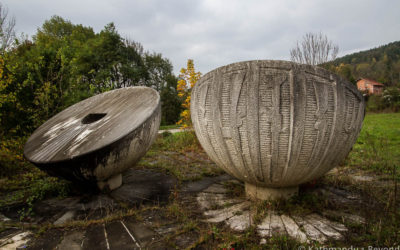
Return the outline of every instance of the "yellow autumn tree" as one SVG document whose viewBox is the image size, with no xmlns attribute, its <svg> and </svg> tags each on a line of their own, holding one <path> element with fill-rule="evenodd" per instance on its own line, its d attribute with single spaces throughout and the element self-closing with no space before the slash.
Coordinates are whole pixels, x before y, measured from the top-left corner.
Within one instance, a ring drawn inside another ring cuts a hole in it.
<svg viewBox="0 0 400 250">
<path fill-rule="evenodd" d="M 192 127 L 190 109 L 191 91 L 194 86 L 201 76 L 201 72 L 196 72 L 194 67 L 194 63 L 192 59 L 188 59 L 187 64 L 187 68 L 182 68 L 180 71 L 179 79 L 177 87 L 178 96 L 184 100 L 181 106 L 185 109 L 181 112 L 180 117 L 181 119 L 176 123 L 182 126 L 183 129 L 190 128 Z"/>
</svg>

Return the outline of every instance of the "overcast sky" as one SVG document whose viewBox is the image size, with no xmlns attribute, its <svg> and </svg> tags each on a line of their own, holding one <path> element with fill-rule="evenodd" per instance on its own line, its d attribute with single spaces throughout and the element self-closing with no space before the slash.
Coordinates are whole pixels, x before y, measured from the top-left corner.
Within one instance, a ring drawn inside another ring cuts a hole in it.
<svg viewBox="0 0 400 250">
<path fill-rule="evenodd" d="M 335 43 L 339 45 L 341 55 L 380 46 L 400 39 L 400 0 L 394 0 L 274 0 L 199 0 L 195 1 L 179 0 L 0 0 L 9 9 L 9 13 L 15 16 L 17 32 L 33 35 L 43 22 L 56 14 L 74 23 L 93 27 L 97 33 L 108 23 L 114 22 L 120 34 L 139 42 L 148 50 L 161 53 L 173 63 L 175 73 L 185 66 L 188 58 L 194 59 L 195 67 L 204 74 L 217 67 L 238 61 L 258 59 L 275 59 L 286 60 L 290 58 L 289 51 L 306 32 L 323 32 Z"/>
</svg>

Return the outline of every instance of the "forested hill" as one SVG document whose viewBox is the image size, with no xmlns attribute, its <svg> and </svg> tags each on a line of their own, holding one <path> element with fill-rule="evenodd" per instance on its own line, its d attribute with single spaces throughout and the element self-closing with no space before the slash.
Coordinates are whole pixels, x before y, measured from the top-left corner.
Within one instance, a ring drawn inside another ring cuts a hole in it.
<svg viewBox="0 0 400 250">
<path fill-rule="evenodd" d="M 385 84 L 385 86 L 392 86 L 400 84 L 400 41 L 396 41 L 376 48 L 351 54 L 344 56 L 324 65 L 324 67 L 336 72 L 354 83 L 359 78 L 369 78 Z"/>
</svg>

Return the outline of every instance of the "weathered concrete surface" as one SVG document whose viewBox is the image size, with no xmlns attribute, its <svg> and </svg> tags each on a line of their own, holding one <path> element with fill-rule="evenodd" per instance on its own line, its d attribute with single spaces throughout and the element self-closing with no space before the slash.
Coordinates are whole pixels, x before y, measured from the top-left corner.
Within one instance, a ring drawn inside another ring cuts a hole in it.
<svg viewBox="0 0 400 250">
<path fill-rule="evenodd" d="M 218 182 L 232 180 L 232 181 L 236 180 L 234 179 L 230 176 L 227 174 L 225 174 L 220 176 L 214 177 L 203 177 L 201 180 L 192 182 L 185 183 L 182 188 L 181 191 L 184 192 L 192 193 L 201 191 L 209 187 L 210 185 Z"/>
<path fill-rule="evenodd" d="M 287 232 L 289 236 L 303 243 L 305 243 L 308 241 L 307 238 L 306 234 L 303 232 L 301 230 L 297 224 L 295 223 L 293 219 L 288 216 L 284 215 L 281 215 L 281 218 Z"/>
<path fill-rule="evenodd" d="M 366 222 L 365 218 L 355 214 L 351 214 L 340 211 L 328 210 L 321 212 L 326 216 L 335 217 L 341 220 L 342 221 L 347 221 L 356 224 L 365 224 Z"/>
<path fill-rule="evenodd" d="M 202 146 L 212 160 L 229 174 L 245 182 L 255 186 L 272 188 L 293 187 L 322 176 L 346 157 L 357 138 L 363 121 L 365 104 L 362 96 L 355 86 L 336 75 L 322 68 L 282 61 L 248 61 L 232 64 L 218 68 L 204 75 L 197 83 L 192 91 L 191 108 L 191 116 L 196 134 Z"/>
<path fill-rule="evenodd" d="M 243 211 L 243 212 L 228 219 L 226 222 L 230 227 L 232 229 L 236 231 L 243 231 L 250 227 L 250 226 L 252 223 L 252 216 L 250 212 L 251 211 Z"/>
<path fill-rule="evenodd" d="M 304 231 L 311 240 L 318 242 L 323 243 L 327 241 L 327 239 L 324 234 L 312 225 L 308 223 L 302 218 L 298 216 L 294 216 L 293 218 L 297 224 L 303 228 L 304 230 Z"/>
<path fill-rule="evenodd" d="M 197 201 L 202 209 L 211 209 L 215 207 L 215 206 L 219 206 L 224 207 L 222 206 L 234 204 L 242 202 L 242 200 L 241 199 L 237 199 L 227 198 L 225 194 L 221 194 L 211 193 L 201 192 L 196 196 Z"/>
<path fill-rule="evenodd" d="M 73 220 L 76 215 L 76 211 L 74 210 L 70 210 L 68 211 L 54 222 L 53 224 L 56 225 L 61 225 L 69 221 Z"/>
<path fill-rule="evenodd" d="M 154 202 L 158 203 L 167 201 L 171 191 L 177 185 L 177 181 L 174 177 L 166 175 L 162 173 L 157 172 L 148 170 L 139 170 L 129 169 L 124 173 L 123 180 L 124 185 L 115 190 L 110 193 L 110 196 L 117 200 L 125 202 L 131 204 L 131 205 L 138 204 L 145 202 Z"/>
<path fill-rule="evenodd" d="M 140 249 L 140 246 L 129 230 L 123 222 L 124 221 L 115 221 L 110 223 L 105 226 L 106 234 L 106 239 L 109 244 L 110 249 Z"/>
<path fill-rule="evenodd" d="M 32 233 L 28 231 L 24 232 L 22 232 L 15 234 L 10 235 L 10 236 L 0 240 L 0 249 L 7 250 L 12 250 L 22 248 L 26 248 L 26 244 L 27 244 L 31 237 Z"/>
<path fill-rule="evenodd" d="M 126 226 L 140 246 L 143 247 L 148 247 L 157 240 L 158 240 L 158 237 L 156 233 L 144 224 L 134 220 L 130 218 L 126 219 L 124 222 Z"/>
<path fill-rule="evenodd" d="M 95 224 L 90 226 L 86 229 L 85 238 L 84 243 L 83 241 L 82 249 L 89 249 L 87 250 L 94 249 L 110 249 L 109 246 L 108 240 L 106 240 L 106 235 L 105 226 L 102 224 Z"/>
<path fill-rule="evenodd" d="M 206 220 L 207 222 L 218 223 L 226 220 L 232 217 L 236 214 L 241 212 L 250 206 L 250 202 L 241 202 L 243 203 L 236 204 L 226 208 L 214 210 L 204 211 L 204 215 L 208 217 L 211 217 Z"/>
<path fill-rule="evenodd" d="M 35 203 L 33 208 L 34 216 L 28 219 L 32 223 L 52 223 L 57 226 L 63 226 L 67 223 L 74 220 L 95 220 L 103 218 L 121 209 L 121 205 L 132 207 L 137 207 L 143 204 L 158 205 L 162 205 L 166 203 L 172 192 L 176 189 L 177 182 L 176 178 L 172 176 L 150 170 L 128 169 L 123 175 L 123 179 L 124 185 L 117 189 L 107 194 L 94 194 L 70 197 L 62 199 L 58 198 L 52 198 Z M 18 209 L 7 209 L 3 211 L 4 215 L 0 212 L 0 223 L 6 223 L 19 220 L 20 214 L 17 213 Z"/>
<path fill-rule="evenodd" d="M 258 186 L 250 184 L 251 183 L 245 183 L 245 187 L 246 193 L 251 199 L 268 200 L 274 200 L 282 198 L 287 198 L 297 194 L 299 189 L 298 186 L 292 187 L 271 188 Z"/>
<path fill-rule="evenodd" d="M 116 188 L 116 182 L 108 183 L 107 180 L 111 177 L 117 175 L 126 169 L 132 167 L 148 150 L 157 135 L 161 117 L 160 97 L 156 91 L 150 88 L 142 87 L 132 87 L 119 89 L 103 93 L 80 102 L 68 108 L 54 116 L 36 130 L 27 141 L 24 150 L 24 154 L 26 158 L 40 168 L 55 176 L 59 176 L 78 183 L 84 187 L 89 186 L 96 189 L 96 183 L 100 181 L 100 187 L 104 189 L 111 189 Z"/>
<path fill-rule="evenodd" d="M 122 182 L 122 176 L 119 172 L 119 174 L 112 176 L 108 179 L 103 181 L 99 181 L 98 180 L 97 185 L 100 190 L 103 190 L 107 188 L 110 190 L 113 190 L 121 186 Z"/>
<path fill-rule="evenodd" d="M 36 225 L 55 221 L 73 209 L 77 211 L 73 220 L 87 221 L 91 223 L 85 227 L 71 227 L 65 224 L 61 224 L 46 231 L 37 238 L 32 235 L 30 241 L 22 245 L 32 249 L 60 249 L 64 248 L 99 249 L 163 249 L 174 246 L 176 248 L 191 248 L 201 239 L 197 230 L 190 230 L 184 233 L 186 225 L 169 215 L 165 208 L 157 208 L 153 204 L 148 207 L 144 204 L 143 210 L 139 207 L 134 214 L 112 219 L 113 215 L 125 210 L 117 204 L 125 203 L 130 210 L 137 207 L 127 203 L 114 201 L 109 194 L 89 195 L 64 199 L 51 199 L 40 202 L 41 209 L 35 209 L 35 217 L 48 214 L 47 219 L 41 220 L 34 219 Z M 315 244 L 311 241 L 318 241 L 320 245 L 332 240 L 343 240 L 352 235 L 342 223 L 355 223 L 360 217 L 355 214 L 350 214 L 346 208 L 335 211 L 322 209 L 317 213 L 311 213 L 309 209 L 290 211 L 269 207 L 269 203 L 260 203 L 256 206 L 252 205 L 244 195 L 243 187 L 233 192 L 229 189 L 238 181 L 223 177 L 210 177 L 208 184 L 200 183 L 195 189 L 201 192 L 180 192 L 178 187 L 178 196 L 176 201 L 186 209 L 193 209 L 191 216 L 208 223 L 221 223 L 216 225 L 217 229 L 226 230 L 221 224 L 225 225 L 236 234 L 255 228 L 260 240 L 260 244 L 268 242 L 268 238 L 281 235 L 293 238 L 301 242 Z M 124 176 L 125 186 L 131 180 L 144 180 L 143 185 L 152 190 L 152 183 L 158 183 L 150 178 L 159 178 L 149 170 L 130 170 Z M 19 217 L 11 217 L 5 214 L 9 218 L 5 219 L 6 230 L 0 233 L 0 243 L 5 241 L 22 232 L 14 226 Z M 344 196 L 358 198 L 345 189 L 327 188 L 326 192 L 334 191 Z M 302 190 L 301 196 L 305 192 L 316 195 L 312 190 Z M 193 186 L 186 183 L 184 187 Z M 106 217 L 111 219 L 101 221 Z M 327 196 L 321 194 L 320 198 Z M 140 203 L 146 202 L 138 199 Z"/>
<path fill-rule="evenodd" d="M 74 232 L 67 233 L 65 234 L 63 239 L 57 247 L 57 249 L 62 250 L 81 250 L 83 245 L 84 239 L 84 231 L 72 231 Z"/>
<path fill-rule="evenodd" d="M 270 228 L 272 236 L 273 235 L 281 235 L 286 234 L 285 226 L 284 225 L 280 216 L 273 211 L 271 211 L 270 224 Z"/>
<path fill-rule="evenodd" d="M 215 223 L 225 222 L 232 230 L 240 232 L 246 230 L 251 226 L 255 226 L 257 232 L 261 239 L 260 244 L 265 244 L 267 238 L 278 235 L 286 235 L 303 243 L 308 243 L 312 241 L 323 243 L 329 239 L 336 240 L 342 240 L 345 234 L 348 230 L 342 223 L 328 219 L 328 218 L 315 213 L 300 215 L 280 214 L 273 210 L 268 210 L 263 218 L 256 225 L 253 219 L 256 214 L 255 208 L 251 206 L 251 203 L 243 197 L 232 198 L 228 196 L 228 191 L 224 182 L 213 184 L 197 194 L 196 199 L 203 212 L 206 222 Z M 330 211 L 327 216 L 334 217 Z M 347 214 L 346 218 L 352 217 Z M 226 183 L 233 181 L 224 181 Z M 209 190 L 214 192 L 205 192 Z M 324 211 L 320 211 L 324 214 Z"/>
<path fill-rule="evenodd" d="M 320 231 L 325 235 L 331 238 L 338 240 L 342 238 L 342 235 L 336 230 L 332 226 L 329 222 L 327 223 L 324 222 L 326 221 L 321 220 L 321 217 L 315 214 L 312 214 L 305 217 L 305 220 L 316 228 Z"/>
</svg>

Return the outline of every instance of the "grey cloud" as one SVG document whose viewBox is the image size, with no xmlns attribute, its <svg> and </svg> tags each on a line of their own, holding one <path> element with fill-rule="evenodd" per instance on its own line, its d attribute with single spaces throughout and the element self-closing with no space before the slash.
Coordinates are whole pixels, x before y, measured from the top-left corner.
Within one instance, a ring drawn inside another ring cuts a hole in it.
<svg viewBox="0 0 400 250">
<path fill-rule="evenodd" d="M 345 0 L 329 1 L 294 0 L 274 1 L 251 0 L 247 1 L 233 0 L 172 1 L 158 0 L 115 0 L 111 1 L 101 0 L 79 1 L 75 0 L 61 1 L 39 0 L 3 0 L 3 2 L 16 17 L 18 32 L 24 32 L 32 35 L 41 24 L 53 15 L 59 15 L 73 22 L 93 27 L 98 32 L 109 22 L 114 22 L 122 35 L 142 43 L 145 49 L 161 53 L 173 63 L 176 72 L 185 65 L 188 58 L 194 59 L 196 68 L 205 73 L 219 66 L 238 61 L 257 59 L 289 59 L 289 49 L 307 32 L 323 32 L 340 47 L 340 55 L 385 44 L 399 39 L 400 24 L 398 14 L 400 4 L 399 0 L 359 0 L 349 1 Z"/>
</svg>

